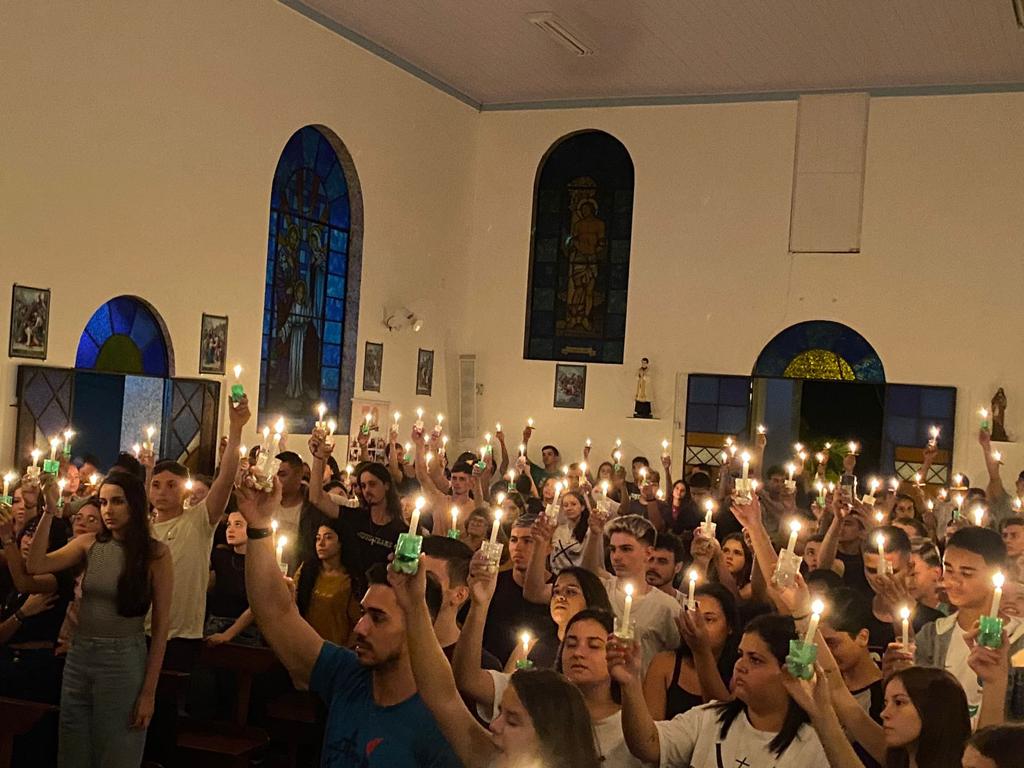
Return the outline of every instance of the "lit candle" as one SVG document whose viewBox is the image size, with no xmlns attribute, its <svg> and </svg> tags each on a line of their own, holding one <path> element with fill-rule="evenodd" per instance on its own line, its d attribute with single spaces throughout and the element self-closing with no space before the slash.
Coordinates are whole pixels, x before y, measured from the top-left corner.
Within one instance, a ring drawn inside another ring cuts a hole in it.
<svg viewBox="0 0 1024 768">
<path fill-rule="evenodd" d="M 283 552 L 284 548 L 289 540 L 283 535 L 278 537 L 277 542 L 276 553 L 277 557 L 277 561 L 279 565 L 284 565 Z"/>
<path fill-rule="evenodd" d="M 276 547 L 278 532 L 279 524 L 276 519 L 271 520 L 272 539 Z"/>
<path fill-rule="evenodd" d="M 328 431 L 328 438 L 333 437 L 337 428 L 337 423 L 334 419 L 330 419 L 327 423 Z"/>
<path fill-rule="evenodd" d="M 140 454 L 141 448 L 141 447 L 138 443 L 134 443 L 132 447 L 133 452 L 135 457 L 138 458 Z"/>
<path fill-rule="evenodd" d="M 528 428 L 532 429 L 534 426 L 534 421 L 532 417 L 527 419 L 527 424 Z"/>
<path fill-rule="evenodd" d="M 562 468 L 562 472 L 563 476 L 567 476 L 569 472 L 569 466 L 567 465 L 563 465 Z"/>
<path fill-rule="evenodd" d="M 364 421 L 363 432 L 368 435 L 371 430 L 372 413 L 368 412 L 365 414 Z"/>
<path fill-rule="evenodd" d="M 811 615 L 803 641 L 805 645 L 814 643 L 815 634 L 819 624 L 821 615 L 824 610 L 824 603 L 820 600 L 816 600 L 812 603 L 811 610 Z"/>
<path fill-rule="evenodd" d="M 347 464 L 345 468 L 347 483 L 349 485 L 351 485 L 352 473 L 354 469 L 351 464 Z"/>
<path fill-rule="evenodd" d="M 926 508 L 927 508 L 929 512 L 933 512 L 934 510 L 935 505 L 933 500 L 930 499 L 926 501 Z"/>
<path fill-rule="evenodd" d="M 585 439 L 585 444 L 588 448 L 592 446 L 592 442 L 590 438 L 589 437 Z"/>
<path fill-rule="evenodd" d="M 443 414 L 438 413 L 436 417 L 436 429 L 440 430 L 442 426 L 444 419 Z"/>
<path fill-rule="evenodd" d="M 423 496 L 418 496 L 415 501 L 414 509 L 411 515 L 409 529 L 408 531 L 409 535 L 417 535 L 419 526 L 419 522 L 422 510 L 425 505 L 426 501 Z"/>
<path fill-rule="evenodd" d="M 798 442 L 794 444 L 794 453 L 798 453 L 804 450 L 804 448 L 803 444 Z"/>
<path fill-rule="evenodd" d="M 731 436 L 727 436 L 724 443 L 725 446 L 731 446 L 733 443 L 733 439 Z"/>
<path fill-rule="evenodd" d="M 244 389 L 239 380 L 243 367 L 239 364 L 233 365 L 234 382 L 231 386 L 230 391 L 232 401 L 238 402 L 244 394 Z"/>
<path fill-rule="evenodd" d="M 766 429 L 764 425 L 758 425 L 757 428 L 757 434 L 760 435 L 765 435 L 766 433 Z"/>
<path fill-rule="evenodd" d="M 899 613 L 902 623 L 902 645 L 904 649 L 909 648 L 909 630 L 910 608 L 904 605 L 900 608 Z"/>
<path fill-rule="evenodd" d="M 620 450 L 616 450 L 613 454 L 613 457 L 615 461 L 615 465 L 618 466 L 622 458 L 622 454 Z"/>
<path fill-rule="evenodd" d="M 647 478 L 647 467 L 641 467 L 639 471 L 640 478 L 642 483 L 645 483 Z"/>
<path fill-rule="evenodd" d="M 432 452 L 428 452 L 425 457 L 425 462 L 427 467 L 429 468 L 430 464 L 434 457 L 434 455 Z"/>
<path fill-rule="evenodd" d="M 1013 499 L 1012 505 L 1015 512 L 1019 513 L 1022 509 L 1022 500 L 1018 497 Z"/>
<path fill-rule="evenodd" d="M 520 444 L 519 447 L 519 453 L 520 457 L 525 456 L 525 451 L 526 449 L 525 444 Z"/>
<path fill-rule="evenodd" d="M 414 425 L 417 430 L 422 430 L 424 425 L 422 419 L 424 412 L 422 408 L 416 408 L 417 419 Z"/>
<path fill-rule="evenodd" d="M 396 410 L 393 414 L 394 427 L 395 431 L 397 431 L 401 414 Z"/>
<path fill-rule="evenodd" d="M 624 585 L 625 596 L 624 607 L 622 619 L 622 625 L 627 633 L 629 630 L 631 613 L 632 609 L 634 587 L 630 582 Z"/>
<path fill-rule="evenodd" d="M 878 575 L 884 575 L 887 571 L 887 562 L 885 556 L 885 547 L 886 539 L 883 533 L 878 533 L 876 536 L 877 551 L 879 559 L 878 565 L 876 571 Z"/>
<path fill-rule="evenodd" d="M 69 428 L 64 431 L 64 453 L 67 457 L 71 455 L 71 445 L 70 441 L 72 436 L 74 436 L 74 431 Z"/>
<path fill-rule="evenodd" d="M 502 432 L 501 424 L 502 423 L 498 422 L 496 424 L 496 432 L 498 433 Z"/>
<path fill-rule="evenodd" d="M 458 521 L 459 507 L 454 505 L 453 505 L 450 512 L 451 516 L 451 526 L 452 530 L 458 530 Z"/>
<path fill-rule="evenodd" d="M 749 475 L 750 459 L 750 454 L 747 452 L 745 450 L 741 456 L 742 462 L 742 479 L 747 480 Z"/>
<path fill-rule="evenodd" d="M 191 492 L 194 487 L 194 483 L 189 475 L 184 486 L 186 491 Z"/>
<path fill-rule="evenodd" d="M 32 462 L 32 466 L 37 466 L 42 455 L 42 452 L 34 448 L 31 452 Z M 138 453 L 138 449 L 136 447 L 136 454 Z"/>
<path fill-rule="evenodd" d="M 53 437 L 50 441 L 51 449 L 50 460 L 55 460 L 58 446 L 60 445 L 60 439 L 57 437 Z"/>
<path fill-rule="evenodd" d="M 795 549 L 797 541 L 801 528 L 801 524 L 799 520 L 794 519 L 789 523 L 790 531 L 790 535 L 787 546 L 787 550 L 791 553 L 795 554 Z"/>
<path fill-rule="evenodd" d="M 938 426 L 932 425 L 929 430 L 930 437 L 928 443 L 930 447 L 935 447 L 937 443 L 940 433 L 940 429 Z"/>
<path fill-rule="evenodd" d="M 269 426 L 264 426 L 261 432 L 262 436 L 262 440 L 260 444 L 260 450 L 261 452 L 267 449 L 267 442 L 269 438 L 271 430 Z"/>
<path fill-rule="evenodd" d="M 664 500 L 665 496 L 663 489 L 659 488 L 656 492 L 656 498 L 660 500 Z"/>
<path fill-rule="evenodd" d="M 788 475 L 788 481 L 792 482 L 796 468 L 795 464 L 791 462 L 788 462 L 785 467 Z"/>
<path fill-rule="evenodd" d="M 953 499 L 955 507 L 955 513 L 959 514 L 963 504 L 964 500 L 964 496 L 960 494 L 956 494 Z"/>
<path fill-rule="evenodd" d="M 738 450 L 738 449 L 737 445 L 733 444 L 729 446 L 729 452 L 731 457 L 735 457 Z"/>
<path fill-rule="evenodd" d="M 817 500 L 818 506 L 824 508 L 826 501 L 824 493 L 825 489 L 824 483 L 819 480 L 815 482 L 815 487 L 817 494 Z"/>
<path fill-rule="evenodd" d="M 615 442 L 616 448 L 621 448 L 621 446 L 622 442 L 620 438 L 616 438 Z"/>
<path fill-rule="evenodd" d="M 498 492 L 495 497 L 498 506 L 502 506 L 507 497 L 504 492 Z"/>
<path fill-rule="evenodd" d="M 916 486 L 920 486 L 922 483 L 922 476 L 920 472 L 915 472 L 913 476 L 913 481 Z"/>
<path fill-rule="evenodd" d="M 953 486 L 955 488 L 963 488 L 963 478 L 962 474 L 955 474 L 953 478 L 954 483 Z"/>
<path fill-rule="evenodd" d="M 948 490 L 945 488 L 940 488 L 938 492 L 938 497 L 942 500 L 946 500 L 948 496 Z"/>
<path fill-rule="evenodd" d="M 848 450 L 851 455 L 857 455 L 859 447 L 858 443 L 854 441 L 850 441 L 848 444 Z"/>
<path fill-rule="evenodd" d="M 695 610 L 695 589 L 698 576 L 698 572 L 694 569 L 690 569 L 688 576 L 689 585 L 688 589 L 687 608 L 689 610 Z"/>
<path fill-rule="evenodd" d="M 990 426 L 989 417 L 989 411 L 983 407 L 979 409 L 978 414 L 980 418 L 980 429 L 985 431 L 989 430 Z"/>
<path fill-rule="evenodd" d="M 663 457 L 666 457 L 670 455 L 669 448 L 669 442 L 666 438 L 662 440 Z"/>
<path fill-rule="evenodd" d="M 579 465 L 580 472 L 585 476 L 587 472 L 588 466 L 586 462 L 580 462 Z"/>
<path fill-rule="evenodd" d="M 527 631 L 523 631 L 520 635 L 520 639 L 522 647 L 522 652 L 525 661 L 527 659 L 529 652 L 531 638 L 531 634 Z"/>
<path fill-rule="evenodd" d="M 985 512 L 983 506 L 977 505 L 973 508 L 972 513 L 975 521 L 975 525 L 980 527 L 982 524 Z"/>
<path fill-rule="evenodd" d="M 883 524 L 884 518 L 884 513 L 878 510 L 875 514 L 876 525 L 880 526 Z"/>
<path fill-rule="evenodd" d="M 601 486 L 602 495 L 607 496 L 610 486 L 608 481 L 605 480 L 601 482 L 600 488 Z"/>
<path fill-rule="evenodd" d="M 16 475 L 12 472 L 7 472 L 3 477 L 3 496 L 6 497 L 9 495 L 9 488 L 12 482 L 16 479 Z"/>
<path fill-rule="evenodd" d="M 494 510 L 494 517 L 490 539 L 492 545 L 496 544 L 502 516 L 502 510 L 499 508 Z"/>
<path fill-rule="evenodd" d="M 825 456 L 823 452 L 816 452 L 815 455 L 815 459 L 818 464 L 822 464 L 825 460 Z"/>
<path fill-rule="evenodd" d="M 508 479 L 508 483 L 510 487 L 514 485 L 515 481 L 515 471 L 510 469 L 507 475 Z"/>
<path fill-rule="evenodd" d="M 405 455 L 404 457 L 406 462 L 409 462 L 411 457 L 412 444 L 409 442 L 404 443 L 404 449 Z"/>
<path fill-rule="evenodd" d="M 832 445 L 830 442 L 826 442 L 824 445 L 825 450 L 827 451 L 831 449 Z"/>
<path fill-rule="evenodd" d="M 900 480 L 897 476 L 890 479 L 890 486 L 893 493 L 898 492 L 900 484 Z"/>
<path fill-rule="evenodd" d="M 714 506 L 714 502 L 710 499 L 706 499 L 704 504 L 705 506 L 705 519 L 704 521 L 705 525 L 709 525 L 712 523 L 712 519 Z"/>
<path fill-rule="evenodd" d="M 992 456 L 993 460 L 998 464 L 1002 464 L 1002 457 L 1001 452 L 997 450 L 992 450 Z"/>
<path fill-rule="evenodd" d="M 989 615 L 993 617 L 998 617 L 999 610 L 1002 594 L 1002 588 L 1004 584 L 1005 578 L 1002 572 L 996 572 L 992 578 L 994 588 L 991 607 Z"/>
<path fill-rule="evenodd" d="M 155 432 L 155 427 L 149 425 L 146 429 L 146 435 L 147 439 L 144 445 L 148 450 L 153 451 L 153 439 Z"/>
</svg>

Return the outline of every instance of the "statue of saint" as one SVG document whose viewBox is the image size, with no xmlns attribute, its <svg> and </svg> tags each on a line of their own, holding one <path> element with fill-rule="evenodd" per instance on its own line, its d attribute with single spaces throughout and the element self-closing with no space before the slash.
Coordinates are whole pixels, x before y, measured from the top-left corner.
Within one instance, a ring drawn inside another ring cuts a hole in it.
<svg viewBox="0 0 1024 768">
<path fill-rule="evenodd" d="M 992 421 L 991 440 L 1005 442 L 1009 440 L 1006 432 L 1004 423 L 1007 400 L 1004 389 L 1000 387 L 993 397 L 991 402 L 992 410 Z"/>
<path fill-rule="evenodd" d="M 650 385 L 649 362 L 647 357 L 642 358 L 640 367 L 637 374 L 637 381 L 633 416 L 636 418 L 653 418 L 650 396 Z"/>
</svg>

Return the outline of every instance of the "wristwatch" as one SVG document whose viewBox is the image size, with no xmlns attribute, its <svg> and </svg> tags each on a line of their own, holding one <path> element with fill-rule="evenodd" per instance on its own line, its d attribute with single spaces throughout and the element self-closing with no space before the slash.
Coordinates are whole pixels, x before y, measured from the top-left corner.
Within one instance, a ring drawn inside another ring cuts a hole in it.
<svg viewBox="0 0 1024 768">
<path fill-rule="evenodd" d="M 247 538 L 253 540 L 265 538 L 271 536 L 272 532 L 272 528 L 255 528 L 249 527 L 247 530 Z"/>
</svg>

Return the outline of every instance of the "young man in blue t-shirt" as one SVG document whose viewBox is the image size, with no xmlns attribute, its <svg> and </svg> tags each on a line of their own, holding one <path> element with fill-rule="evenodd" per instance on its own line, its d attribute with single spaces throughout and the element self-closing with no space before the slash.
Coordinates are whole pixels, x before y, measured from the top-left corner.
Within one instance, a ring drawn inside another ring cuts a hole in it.
<svg viewBox="0 0 1024 768">
<path fill-rule="evenodd" d="M 246 583 L 249 602 L 264 638 L 287 669 L 296 687 L 307 687 L 322 697 L 328 707 L 321 765 L 325 768 L 454 768 L 460 764 L 418 694 L 405 643 L 405 616 L 388 584 L 384 567 L 368 572 L 370 584 L 362 603 L 363 614 L 353 630 L 353 651 L 324 641 L 300 615 L 277 564 L 270 533 L 271 512 L 277 507 L 274 497 L 281 494 L 276 481 L 274 494 L 243 488 L 238 491 L 239 509 L 248 521 L 249 542 L 246 560 Z"/>
</svg>

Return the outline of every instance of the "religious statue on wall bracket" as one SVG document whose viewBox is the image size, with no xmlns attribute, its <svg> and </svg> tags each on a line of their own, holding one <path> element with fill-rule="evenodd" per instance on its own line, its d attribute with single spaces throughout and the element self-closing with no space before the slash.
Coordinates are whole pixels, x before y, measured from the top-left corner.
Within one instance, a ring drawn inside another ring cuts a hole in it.
<svg viewBox="0 0 1024 768">
<path fill-rule="evenodd" d="M 992 412 L 992 420 L 991 439 L 998 442 L 1005 442 L 1009 440 L 1005 428 L 1005 412 L 1007 404 L 1007 399 L 1003 388 L 1000 387 L 991 400 Z"/>
<path fill-rule="evenodd" d="M 634 404 L 634 409 L 633 418 L 653 419 L 651 399 L 651 392 L 649 368 L 649 362 L 648 358 L 644 357 L 638 370 Z"/>
</svg>

